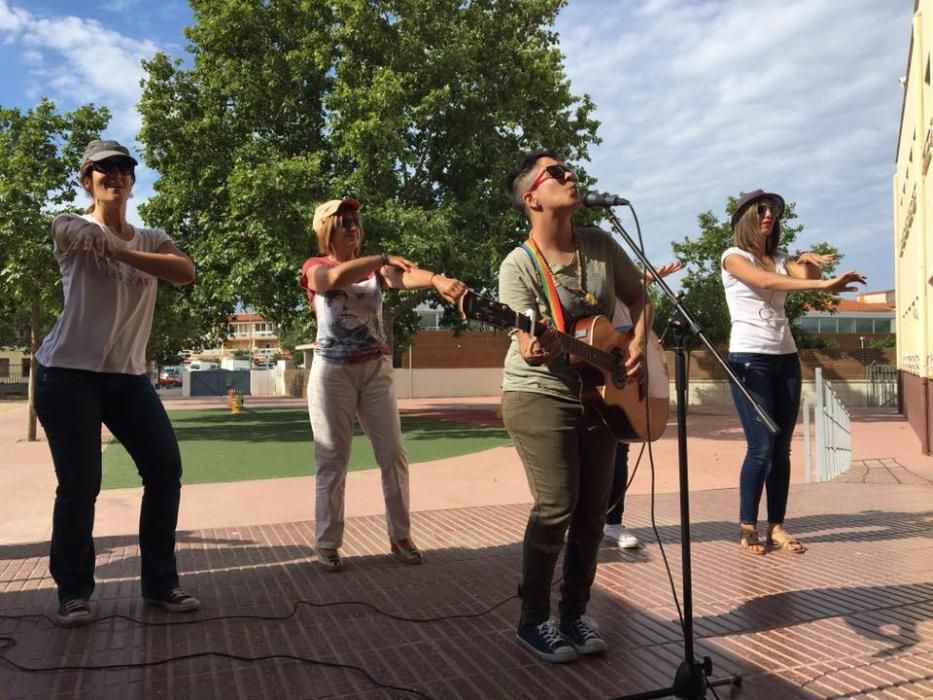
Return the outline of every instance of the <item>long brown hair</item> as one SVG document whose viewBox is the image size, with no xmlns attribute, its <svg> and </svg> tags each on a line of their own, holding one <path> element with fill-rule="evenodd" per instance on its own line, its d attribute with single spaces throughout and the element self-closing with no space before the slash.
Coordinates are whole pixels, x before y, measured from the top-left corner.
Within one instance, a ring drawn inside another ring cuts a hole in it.
<svg viewBox="0 0 933 700">
<path fill-rule="evenodd" d="M 759 253 L 760 229 L 761 218 L 757 212 L 757 202 L 746 208 L 734 227 L 734 245 L 749 252 Z M 765 242 L 763 253 L 771 258 L 777 252 L 782 230 L 779 219 L 774 218 L 771 231 Z M 770 200 L 761 199 L 761 202 Z"/>
</svg>

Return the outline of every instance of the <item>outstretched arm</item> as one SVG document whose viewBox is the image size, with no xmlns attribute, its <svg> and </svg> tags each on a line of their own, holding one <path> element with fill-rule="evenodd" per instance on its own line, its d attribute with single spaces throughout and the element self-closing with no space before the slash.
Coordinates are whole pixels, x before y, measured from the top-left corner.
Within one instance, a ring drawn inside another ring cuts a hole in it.
<svg viewBox="0 0 933 700">
<path fill-rule="evenodd" d="M 857 291 L 858 287 L 852 285 L 867 283 L 864 275 L 855 271 L 849 271 L 829 279 L 818 279 L 802 278 L 770 272 L 757 267 L 744 257 L 738 254 L 727 255 L 722 266 L 736 278 L 748 285 L 770 290 L 786 292 L 801 291 L 821 291 L 829 293 L 837 293 Z"/>
<path fill-rule="evenodd" d="M 382 274 L 388 287 L 398 289 L 406 289 L 410 290 L 432 288 L 446 301 L 454 304 L 467 289 L 466 285 L 458 279 L 445 277 L 439 273 L 414 267 L 406 270 L 391 264 L 382 269 Z"/>
</svg>

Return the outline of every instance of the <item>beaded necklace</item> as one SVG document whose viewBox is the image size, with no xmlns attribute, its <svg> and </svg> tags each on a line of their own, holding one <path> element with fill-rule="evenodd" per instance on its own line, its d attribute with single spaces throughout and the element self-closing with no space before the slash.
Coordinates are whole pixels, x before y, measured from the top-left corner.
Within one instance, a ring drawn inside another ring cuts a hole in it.
<svg viewBox="0 0 933 700">
<path fill-rule="evenodd" d="M 578 239 L 574 232 L 574 256 L 571 262 L 575 264 L 577 278 L 579 281 L 579 287 L 570 286 L 561 281 L 554 271 L 547 259 L 543 254 L 532 236 L 529 236 L 529 241 L 546 267 L 556 285 L 564 289 L 573 294 L 583 297 L 585 302 L 588 306 L 595 307 L 598 305 L 598 301 L 594 294 L 586 289 L 585 269 L 582 263 Z"/>
</svg>

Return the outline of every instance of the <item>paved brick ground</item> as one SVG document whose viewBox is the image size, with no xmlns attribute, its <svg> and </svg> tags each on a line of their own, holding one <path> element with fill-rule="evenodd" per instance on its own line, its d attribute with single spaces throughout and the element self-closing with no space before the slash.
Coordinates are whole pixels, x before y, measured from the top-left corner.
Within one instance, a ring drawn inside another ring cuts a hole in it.
<svg viewBox="0 0 933 700">
<path fill-rule="evenodd" d="M 213 657 L 188 659 L 145 669 L 27 674 L 0 664 L 0 698 L 219 698 L 402 698 L 416 695 L 377 687 L 373 681 L 417 690 L 433 698 L 608 698 L 669 685 L 682 654 L 681 635 L 660 551 L 650 526 L 649 496 L 633 496 L 627 503 L 627 522 L 648 545 L 631 553 L 604 546 L 591 608 L 612 648 L 608 656 L 559 667 L 539 663 L 512 641 L 518 603 L 514 600 L 474 618 L 420 624 L 394 620 L 363 606 L 299 607 L 294 616 L 280 621 L 205 620 L 213 616 L 287 615 L 299 598 L 318 605 L 356 599 L 398 616 L 427 617 L 479 613 L 514 594 L 527 505 L 484 506 L 413 513 L 416 538 L 429 557 L 424 567 L 402 567 L 387 556 L 381 517 L 359 517 L 349 520 L 343 574 L 323 574 L 311 558 L 311 522 L 182 532 L 179 557 L 187 585 L 201 597 L 205 609 L 183 625 L 157 627 L 112 618 L 78 630 L 56 629 L 43 619 L 0 620 L 0 634 L 17 640 L 4 656 L 28 666 L 120 664 L 214 651 L 254 657 L 285 654 L 364 667 L 370 675 L 275 658 L 248 663 Z M 695 614 L 698 654 L 712 656 L 716 674 L 743 674 L 743 691 L 718 688 L 720 698 L 931 698 L 933 692 L 933 490 L 925 480 L 890 479 L 891 465 L 863 464 L 865 476 L 856 482 L 795 486 L 788 524 L 811 548 L 805 555 L 743 556 L 735 541 L 736 490 L 728 489 L 697 493 L 692 501 Z M 0 615 L 52 612 L 55 597 L 47 571 L 46 542 L 0 546 Z M 135 573 L 139 558 L 133 537 L 99 538 L 97 606 L 102 615 L 118 613 L 157 623 L 170 621 L 166 614 L 142 609 Z M 655 500 L 658 531 L 679 586 L 680 551 L 676 495 L 666 493 Z"/>
</svg>

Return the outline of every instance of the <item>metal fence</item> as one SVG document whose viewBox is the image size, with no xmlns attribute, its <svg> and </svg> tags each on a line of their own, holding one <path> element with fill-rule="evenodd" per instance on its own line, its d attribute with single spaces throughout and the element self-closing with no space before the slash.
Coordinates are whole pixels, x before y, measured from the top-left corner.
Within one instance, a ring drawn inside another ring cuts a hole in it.
<svg viewBox="0 0 933 700">
<path fill-rule="evenodd" d="M 897 370 L 896 366 L 873 362 L 865 368 L 868 382 L 867 405 L 874 407 L 897 406 Z"/>
<path fill-rule="evenodd" d="M 5 374 L 0 375 L 0 397 L 7 396 L 26 396 L 28 392 L 29 375 L 16 372 L 8 372 Z"/>
<path fill-rule="evenodd" d="M 852 459 L 850 414 L 833 390 L 830 382 L 823 379 L 821 368 L 815 368 L 815 399 L 807 399 L 804 403 L 804 431 L 805 477 L 807 482 L 822 482 L 831 480 L 849 469 Z M 815 445 L 811 446 L 811 408 L 813 409 L 814 439 Z"/>
</svg>

